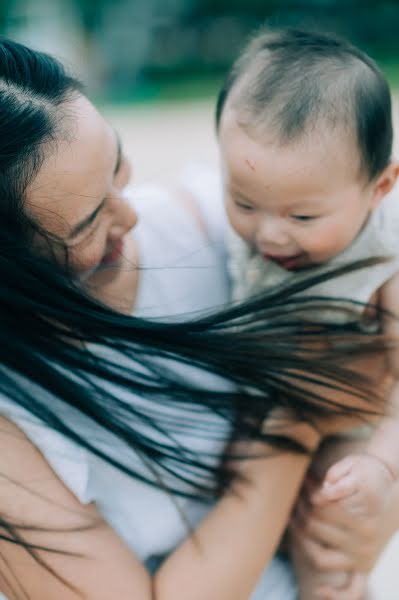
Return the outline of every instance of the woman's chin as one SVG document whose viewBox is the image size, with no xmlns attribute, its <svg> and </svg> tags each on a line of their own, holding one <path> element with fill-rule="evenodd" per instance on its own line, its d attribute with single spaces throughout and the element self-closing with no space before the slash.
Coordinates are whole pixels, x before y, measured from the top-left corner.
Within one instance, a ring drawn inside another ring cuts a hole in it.
<svg viewBox="0 0 399 600">
<path fill-rule="evenodd" d="M 77 277 L 76 277 L 79 282 L 85 282 L 89 279 L 98 271 L 99 266 L 97 263 L 97 265 L 89 269 L 82 271 L 77 272 Z"/>
<path fill-rule="evenodd" d="M 136 244 L 133 236 L 129 236 L 124 245 L 124 252 L 118 256 L 118 259 L 111 264 L 104 264 L 100 263 L 95 269 L 91 270 L 82 282 L 89 293 L 106 304 L 121 312 L 131 312 L 134 303 L 137 290 L 138 278 L 138 256 Z"/>
</svg>

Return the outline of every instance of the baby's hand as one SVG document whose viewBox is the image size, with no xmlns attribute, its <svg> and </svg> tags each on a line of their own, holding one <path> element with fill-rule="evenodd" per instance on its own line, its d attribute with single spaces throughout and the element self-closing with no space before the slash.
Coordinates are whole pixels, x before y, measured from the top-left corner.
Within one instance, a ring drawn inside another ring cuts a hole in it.
<svg viewBox="0 0 399 600">
<path fill-rule="evenodd" d="M 322 485 L 312 496 L 312 503 L 317 506 L 325 506 L 333 502 L 339 502 L 351 514 L 365 517 L 374 516 L 381 513 L 396 481 L 392 472 L 386 464 L 377 457 L 370 454 L 355 454 L 346 457 L 331 467 L 327 472 Z"/>
<path fill-rule="evenodd" d="M 308 478 L 294 512 L 290 527 L 292 544 L 297 554 L 306 568 L 299 572 L 299 586 L 306 587 L 307 572 L 310 573 L 311 595 L 305 588 L 305 597 L 329 600 L 359 600 L 363 598 L 368 574 L 373 567 L 381 552 L 397 527 L 397 515 L 398 495 L 393 474 L 383 462 L 373 456 L 365 455 L 351 455 L 335 464 L 327 473 L 328 485 L 320 485 L 312 479 Z M 347 578 L 344 584 L 339 583 L 343 576 Z"/>
</svg>

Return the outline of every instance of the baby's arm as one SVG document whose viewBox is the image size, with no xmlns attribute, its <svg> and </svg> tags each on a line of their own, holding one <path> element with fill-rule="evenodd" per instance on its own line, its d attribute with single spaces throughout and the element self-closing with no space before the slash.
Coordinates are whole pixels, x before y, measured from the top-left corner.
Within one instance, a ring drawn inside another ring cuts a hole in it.
<svg viewBox="0 0 399 600">
<path fill-rule="evenodd" d="M 367 537 L 368 527 L 365 533 L 355 528 L 355 544 L 351 546 L 353 537 L 347 535 L 351 525 L 365 525 L 363 502 L 356 493 L 340 500 L 327 502 L 325 506 L 318 506 L 312 502 L 320 495 L 320 485 L 327 470 L 334 464 L 342 466 L 340 474 L 344 475 L 347 466 L 345 457 L 350 456 L 355 474 L 359 477 L 361 491 L 365 481 L 374 483 L 369 490 L 374 502 L 379 503 L 379 490 L 385 482 L 380 482 L 379 471 L 380 465 L 378 461 L 362 453 L 368 440 L 355 438 L 348 436 L 326 440 L 312 466 L 306 485 L 297 504 L 290 526 L 291 554 L 298 583 L 300 600 L 345 599 L 358 600 L 363 597 L 367 579 L 364 573 L 365 563 L 360 563 L 357 555 L 352 562 L 354 548 L 361 553 L 361 557 L 371 558 L 372 565 L 378 553 L 375 549 L 376 537 L 373 530 L 372 541 Z M 373 497 L 373 491 L 377 491 L 377 501 Z M 318 591 L 326 590 L 326 597 Z M 378 507 L 378 514 L 382 508 Z"/>
<path fill-rule="evenodd" d="M 383 286 L 380 291 L 380 304 L 383 310 L 387 311 L 387 315 L 384 319 L 384 330 L 388 337 L 392 339 L 393 343 L 393 347 L 389 354 L 389 366 L 394 379 L 392 390 L 386 404 L 385 415 L 371 439 L 367 449 L 370 454 L 380 459 L 390 470 L 396 480 L 399 476 L 399 274 L 397 274 Z"/>
<path fill-rule="evenodd" d="M 396 484 L 394 492 L 386 504 L 384 512 L 366 519 L 358 514 L 352 515 L 345 510 L 344 502 L 339 501 L 320 506 L 315 501 L 317 497 L 317 484 L 308 483 L 296 507 L 291 533 L 295 547 L 295 557 L 301 557 L 295 564 L 301 568 L 299 578 L 301 589 L 300 597 L 309 600 L 346 600 L 364 600 L 364 590 L 367 584 L 367 575 L 371 570 L 393 534 L 399 526 L 398 510 L 399 502 L 399 485 Z"/>
<path fill-rule="evenodd" d="M 321 512 L 310 537 L 307 542 L 305 532 L 309 525 L 308 517 L 300 519 L 302 526 L 296 528 L 299 535 L 294 535 L 300 560 L 295 560 L 301 585 L 309 579 L 313 593 L 318 584 L 330 589 L 331 597 L 343 597 L 344 591 L 340 585 L 340 577 L 345 573 L 367 573 L 378 556 L 378 550 L 365 553 L 369 560 L 361 564 L 356 560 L 350 565 L 351 553 L 342 534 L 335 535 L 336 522 L 329 517 L 332 510 L 337 513 L 339 528 L 348 529 L 355 522 L 371 523 L 384 532 L 383 539 L 388 540 L 397 526 L 393 521 L 387 530 L 386 515 L 389 506 L 396 503 L 399 475 L 399 276 L 397 275 L 388 282 L 379 292 L 379 305 L 393 316 L 384 317 L 384 330 L 394 343 L 389 356 L 389 369 L 394 379 L 393 385 L 387 399 L 384 416 L 369 439 L 363 445 L 328 468 L 321 487 L 312 496 L 312 500 Z M 312 553 L 313 545 L 316 549 L 313 554 L 324 560 L 324 566 L 312 562 Z M 320 537 L 320 529 L 324 535 L 324 542 L 320 547 L 311 535 L 316 533 L 316 538 Z M 367 550 L 367 545 L 360 541 L 360 536 L 355 535 L 356 547 L 360 545 Z M 309 599 L 312 594 L 305 590 L 305 597 Z M 380 552 L 382 547 L 378 546 Z"/>
<path fill-rule="evenodd" d="M 389 367 L 394 379 L 393 386 L 386 402 L 385 415 L 375 430 L 365 448 L 365 456 L 349 456 L 332 466 L 327 473 L 319 497 L 321 501 L 329 502 L 344 499 L 352 499 L 353 509 L 362 511 L 366 514 L 378 510 L 378 506 L 382 507 L 393 484 L 398 480 L 399 474 L 399 274 L 397 274 L 382 287 L 379 294 L 379 302 L 382 308 L 389 313 L 384 319 L 384 328 L 387 336 L 393 340 L 393 347 L 389 354 Z"/>
<path fill-rule="evenodd" d="M 325 537 L 321 552 L 319 547 L 317 553 L 319 557 L 326 555 L 324 568 L 319 565 L 317 570 L 320 574 L 324 571 L 322 586 L 330 588 L 331 598 L 344 593 L 339 587 L 337 576 L 343 573 L 367 573 L 378 556 L 378 551 L 369 553 L 371 560 L 350 566 L 350 557 L 343 536 L 334 534 L 334 518 L 330 521 L 329 514 L 332 510 L 336 512 L 339 526 L 347 529 L 360 519 L 363 523 L 374 524 L 376 530 L 380 529 L 384 531 L 383 538 L 388 540 L 397 526 L 396 520 L 391 521 L 387 530 L 386 515 L 389 506 L 397 503 L 399 474 L 399 276 L 395 275 L 379 292 L 379 305 L 393 316 L 384 317 L 384 330 L 393 341 L 393 347 L 389 356 L 389 367 L 394 381 L 386 403 L 385 414 L 360 453 L 350 454 L 334 464 L 327 470 L 322 486 L 312 496 L 312 501 L 318 509 L 328 511 L 319 520 L 319 526 Z M 296 540 L 302 560 L 307 556 L 307 561 L 311 564 L 311 553 L 313 541 L 306 542 L 310 544 L 310 550 L 306 548 L 304 531 L 300 526 L 300 534 Z M 302 569 L 302 575 L 315 572 L 313 567 Z M 356 546 L 362 545 L 360 538 L 355 536 Z M 310 525 L 306 517 L 302 524 L 306 528 Z M 316 525 L 316 533 L 316 537 L 321 536 Z M 312 575 L 311 584 L 317 583 Z M 331 559 L 341 557 L 340 562 Z"/>
</svg>

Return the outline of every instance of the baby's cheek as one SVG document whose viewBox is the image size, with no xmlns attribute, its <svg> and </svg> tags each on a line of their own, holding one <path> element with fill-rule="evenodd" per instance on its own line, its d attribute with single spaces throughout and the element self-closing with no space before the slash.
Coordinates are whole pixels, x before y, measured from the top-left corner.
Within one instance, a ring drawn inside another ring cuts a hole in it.
<svg viewBox="0 0 399 600">
<path fill-rule="evenodd" d="M 313 255 L 321 260 L 326 260 L 333 257 L 344 250 L 350 242 L 345 235 L 341 227 L 335 227 L 332 225 L 328 227 L 324 227 L 313 235 L 309 232 L 304 243 L 304 245 L 308 254 Z"/>
<path fill-rule="evenodd" d="M 238 235 L 243 239 L 248 242 L 253 242 L 254 240 L 254 236 L 251 228 L 247 226 L 247 225 L 243 223 L 238 222 L 236 223 L 231 223 L 233 228 Z"/>
<path fill-rule="evenodd" d="M 230 224 L 234 230 L 240 237 L 249 242 L 253 240 L 253 229 L 249 218 L 239 214 L 233 209 L 231 209 L 227 204 L 226 209 L 227 214 Z"/>
</svg>

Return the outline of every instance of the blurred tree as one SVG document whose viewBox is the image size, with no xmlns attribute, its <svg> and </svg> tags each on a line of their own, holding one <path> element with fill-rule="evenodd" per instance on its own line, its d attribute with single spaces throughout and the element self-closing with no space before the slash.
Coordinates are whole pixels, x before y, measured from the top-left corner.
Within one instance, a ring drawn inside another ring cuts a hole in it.
<svg viewBox="0 0 399 600">
<path fill-rule="evenodd" d="M 265 22 L 272 26 L 298 26 L 331 31 L 343 35 L 376 57 L 396 64 L 399 59 L 399 0 L 0 0 L 0 30 L 8 35 L 37 45 L 62 56 L 69 50 L 68 60 L 80 66 L 82 72 L 87 62 L 86 78 L 92 89 L 110 89 L 119 94 L 129 94 L 137 86 L 167 78 L 225 71 L 253 28 Z"/>
</svg>

